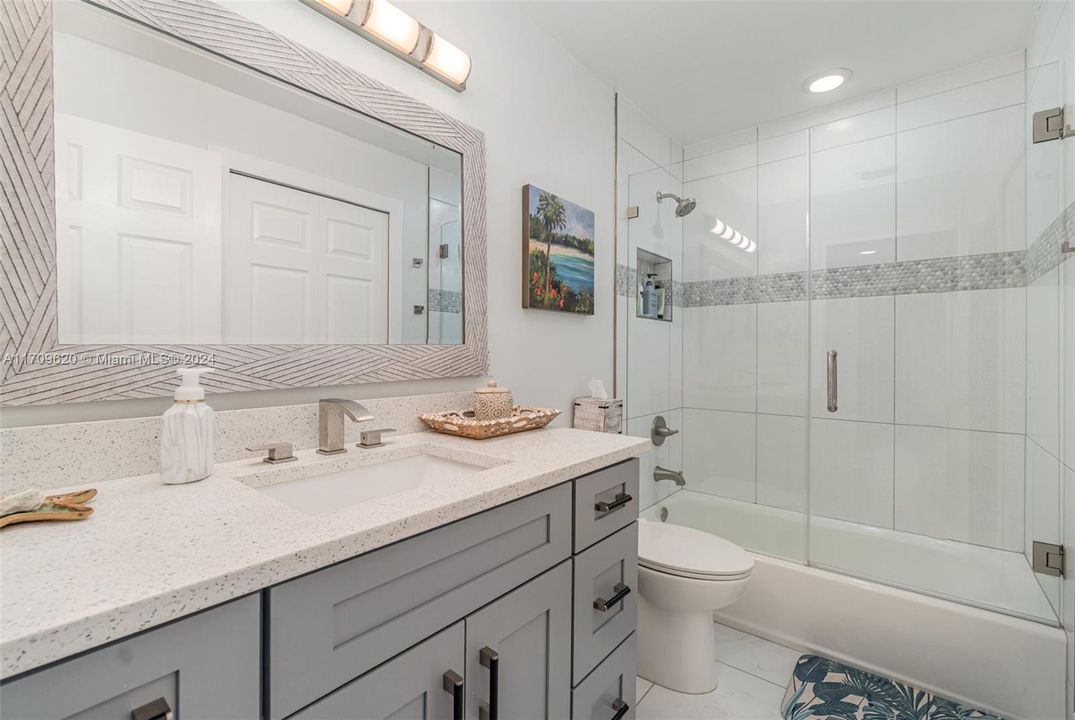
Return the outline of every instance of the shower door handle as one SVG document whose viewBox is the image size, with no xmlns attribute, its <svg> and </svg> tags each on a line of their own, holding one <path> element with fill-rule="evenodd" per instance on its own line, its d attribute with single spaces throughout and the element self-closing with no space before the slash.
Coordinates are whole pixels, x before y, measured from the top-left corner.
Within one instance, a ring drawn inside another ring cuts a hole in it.
<svg viewBox="0 0 1075 720">
<path fill-rule="evenodd" d="M 837 398 L 838 399 L 837 381 L 838 376 L 837 361 L 837 351 L 830 349 L 827 353 L 827 411 L 834 414 L 838 408 Z"/>
</svg>

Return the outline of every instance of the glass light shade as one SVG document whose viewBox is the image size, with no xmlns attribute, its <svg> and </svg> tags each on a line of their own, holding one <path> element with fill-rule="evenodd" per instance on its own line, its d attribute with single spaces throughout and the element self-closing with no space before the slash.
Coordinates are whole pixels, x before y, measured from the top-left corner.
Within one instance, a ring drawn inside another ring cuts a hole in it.
<svg viewBox="0 0 1075 720">
<path fill-rule="evenodd" d="M 409 54 L 416 48 L 420 36 L 421 26 L 416 20 L 386 0 L 370 0 L 366 16 L 362 24 L 362 28 L 379 39 L 404 53 Z M 347 0 L 318 0 L 322 2 L 344 2 Z"/>
<path fill-rule="evenodd" d="M 340 16 L 346 16 L 351 11 L 354 0 L 317 0 L 318 3 Z"/>
<path fill-rule="evenodd" d="M 426 67 L 452 82 L 458 85 L 463 85 L 470 74 L 471 68 L 471 59 L 467 54 L 435 33 L 431 33 L 429 52 L 423 62 Z"/>
</svg>

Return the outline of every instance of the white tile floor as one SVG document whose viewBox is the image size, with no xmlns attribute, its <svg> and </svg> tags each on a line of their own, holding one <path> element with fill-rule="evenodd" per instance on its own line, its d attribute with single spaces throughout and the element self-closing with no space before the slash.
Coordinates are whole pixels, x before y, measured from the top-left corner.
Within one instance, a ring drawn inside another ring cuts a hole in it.
<svg viewBox="0 0 1075 720">
<path fill-rule="evenodd" d="M 715 629 L 718 687 L 714 692 L 704 695 L 693 695 L 678 693 L 653 684 L 641 678 L 637 678 L 637 720 L 779 720 L 781 700 L 796 661 L 803 653 L 717 623 Z"/>
</svg>

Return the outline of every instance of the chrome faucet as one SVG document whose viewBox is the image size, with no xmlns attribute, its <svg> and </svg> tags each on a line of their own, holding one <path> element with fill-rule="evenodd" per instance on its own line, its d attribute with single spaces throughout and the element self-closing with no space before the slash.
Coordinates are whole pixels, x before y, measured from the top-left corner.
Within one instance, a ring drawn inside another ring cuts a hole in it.
<svg viewBox="0 0 1075 720">
<path fill-rule="evenodd" d="M 324 455 L 331 455 L 345 453 L 345 418 L 348 417 L 355 422 L 369 421 L 374 419 L 373 415 L 362 405 L 352 400 L 333 398 L 319 400 L 319 444 L 318 453 Z"/>
<path fill-rule="evenodd" d="M 682 471 L 676 471 L 657 466 L 654 471 L 653 476 L 654 481 L 669 480 L 673 480 L 677 486 L 684 487 L 686 483 Z"/>
</svg>

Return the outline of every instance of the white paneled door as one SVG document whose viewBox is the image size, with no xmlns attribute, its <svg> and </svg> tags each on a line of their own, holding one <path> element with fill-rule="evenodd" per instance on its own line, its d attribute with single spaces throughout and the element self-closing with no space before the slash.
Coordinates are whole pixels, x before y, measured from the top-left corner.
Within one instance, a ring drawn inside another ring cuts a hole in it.
<svg viewBox="0 0 1075 720">
<path fill-rule="evenodd" d="M 230 343 L 387 344 L 388 242 L 389 214 L 235 173 L 229 177 L 229 219 L 226 272 L 225 341 Z"/>
<path fill-rule="evenodd" d="M 217 343 L 221 338 L 221 207 L 220 202 L 221 160 L 214 152 L 58 112 L 55 117 L 56 153 L 57 262 L 59 342 L 76 344 Z"/>
</svg>

